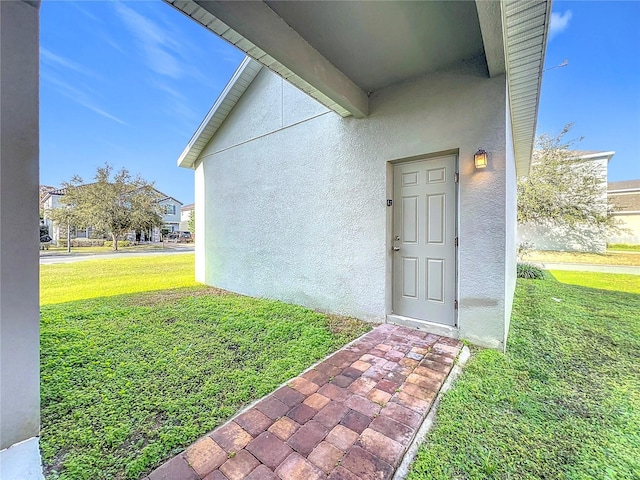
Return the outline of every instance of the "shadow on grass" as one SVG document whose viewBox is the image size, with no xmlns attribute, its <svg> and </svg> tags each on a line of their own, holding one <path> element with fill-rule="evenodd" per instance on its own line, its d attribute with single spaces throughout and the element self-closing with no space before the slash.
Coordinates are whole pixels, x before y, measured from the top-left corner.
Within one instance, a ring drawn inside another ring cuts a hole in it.
<svg viewBox="0 0 640 480">
<path fill-rule="evenodd" d="M 267 394 L 314 363 L 371 328 L 368 324 L 351 319 L 323 315 L 308 309 L 275 301 L 247 297 L 204 286 L 198 286 L 80 300 L 41 307 L 41 403 L 42 423 L 40 445 L 47 478 L 139 478 L 233 415 L 242 406 Z"/>
</svg>

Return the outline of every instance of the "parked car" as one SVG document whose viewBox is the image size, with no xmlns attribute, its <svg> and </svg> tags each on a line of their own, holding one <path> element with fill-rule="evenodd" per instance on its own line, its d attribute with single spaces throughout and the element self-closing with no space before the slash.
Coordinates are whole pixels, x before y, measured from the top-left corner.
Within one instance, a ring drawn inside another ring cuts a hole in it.
<svg viewBox="0 0 640 480">
<path fill-rule="evenodd" d="M 193 241 L 192 238 L 191 233 L 187 231 L 175 231 L 167 234 L 167 241 L 171 242 L 180 243 L 188 243 Z"/>
<path fill-rule="evenodd" d="M 48 234 L 45 234 L 40 236 L 40 249 L 43 250 L 48 250 L 52 239 Z"/>
</svg>

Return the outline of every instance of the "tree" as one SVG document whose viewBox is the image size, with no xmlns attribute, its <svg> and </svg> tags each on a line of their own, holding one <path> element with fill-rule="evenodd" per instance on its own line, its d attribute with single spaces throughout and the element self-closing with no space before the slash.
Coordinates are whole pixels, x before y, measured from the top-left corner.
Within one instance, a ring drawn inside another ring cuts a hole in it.
<svg viewBox="0 0 640 480">
<path fill-rule="evenodd" d="M 517 211 L 518 223 L 549 227 L 554 227 L 558 231 L 573 232 L 586 231 L 606 236 L 619 230 L 613 217 L 614 207 L 607 201 L 606 188 L 606 172 L 596 163 L 577 158 L 576 152 L 569 149 L 582 139 L 566 140 L 565 138 L 573 125 L 568 123 L 556 137 L 545 134 L 538 136 L 536 140 L 531 167 L 528 175 L 519 179 L 517 186 Z M 584 240 L 588 241 L 589 235 L 585 235 Z"/>
<path fill-rule="evenodd" d="M 192 210 L 190 213 L 188 222 L 188 226 L 191 234 L 193 235 L 191 236 L 195 236 L 195 210 Z"/>
<path fill-rule="evenodd" d="M 159 202 L 163 196 L 155 189 L 153 183 L 148 182 L 139 176 L 134 177 L 124 168 L 114 173 L 112 165 L 106 164 L 98 168 L 93 183 L 85 184 L 81 177 L 76 175 L 68 182 L 63 182 L 64 195 L 60 198 L 61 207 L 55 210 L 72 212 L 75 225 L 90 226 L 95 229 L 110 233 L 113 240 L 113 249 L 118 251 L 118 239 L 130 231 L 135 229 L 146 230 L 163 225 L 162 210 Z"/>
</svg>

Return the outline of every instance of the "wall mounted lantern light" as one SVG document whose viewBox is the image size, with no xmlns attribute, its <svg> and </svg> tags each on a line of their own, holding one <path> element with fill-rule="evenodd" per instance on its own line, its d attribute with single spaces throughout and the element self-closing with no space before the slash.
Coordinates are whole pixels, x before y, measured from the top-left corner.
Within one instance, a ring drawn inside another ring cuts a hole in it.
<svg viewBox="0 0 640 480">
<path fill-rule="evenodd" d="M 475 153 L 474 158 L 475 168 L 478 169 L 482 169 L 487 167 L 488 163 L 488 156 L 486 151 L 481 148 Z"/>
</svg>

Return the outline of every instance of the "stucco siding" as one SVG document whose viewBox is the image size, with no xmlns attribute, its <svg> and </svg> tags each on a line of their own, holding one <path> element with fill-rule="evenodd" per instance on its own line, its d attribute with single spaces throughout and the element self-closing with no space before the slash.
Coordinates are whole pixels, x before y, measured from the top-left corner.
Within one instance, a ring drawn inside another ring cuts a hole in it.
<svg viewBox="0 0 640 480">
<path fill-rule="evenodd" d="M 516 268 L 517 260 L 517 186 L 515 152 L 513 144 L 512 127 L 511 119 L 509 109 L 507 109 L 506 116 L 506 150 L 507 148 L 506 167 L 505 226 L 506 227 L 505 236 L 506 244 L 505 251 L 505 338 L 507 337 L 510 325 L 510 320 L 513 304 L 513 300 L 516 286 L 517 274 Z"/>
<path fill-rule="evenodd" d="M 0 6 L 0 50 L 2 60 L 0 66 L 0 116 L 2 120 L 0 139 L 2 147 L 0 151 L 0 285 L 0 450 L 38 435 L 40 422 L 39 359 L 39 277 L 38 254 L 39 246 L 38 227 L 39 184 L 38 179 L 39 137 L 38 88 L 39 2 L 1 1 Z M 0 453 L 0 465 L 5 457 Z"/>
<path fill-rule="evenodd" d="M 267 69 L 262 69 L 253 81 L 251 85 L 238 102 L 223 124 L 201 154 L 200 159 L 205 158 L 209 155 L 260 137 L 329 111 L 328 109 L 299 90 L 281 79 Z"/>
<path fill-rule="evenodd" d="M 272 128 L 288 109 L 281 92 L 293 89 L 279 77 L 265 70 L 259 75 L 203 153 L 196 174 L 196 212 L 202 204 L 205 238 L 197 252 L 197 265 L 205 258 L 205 283 L 246 294 L 280 299 L 314 308 L 383 322 L 390 309 L 391 232 L 388 227 L 391 210 L 385 202 L 390 197 L 390 162 L 426 155 L 457 152 L 460 158 L 459 235 L 459 330 L 462 337 L 496 348 L 503 348 L 505 325 L 505 191 L 507 178 L 505 124 L 505 75 L 487 79 L 480 62 L 458 71 L 435 74 L 378 92 L 371 97 L 371 115 L 366 119 L 342 118 L 302 96 L 297 99 L 308 118 L 305 122 L 291 114 L 284 115 L 292 123 L 265 135 L 265 124 Z M 490 167 L 476 172 L 472 156 L 480 146 L 490 152 Z M 265 123 L 244 122 L 248 115 L 259 109 Z M 242 129 L 242 139 L 235 137 L 235 147 L 229 140 Z"/>
</svg>

